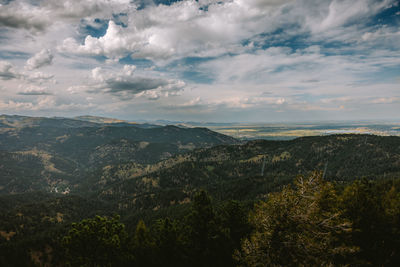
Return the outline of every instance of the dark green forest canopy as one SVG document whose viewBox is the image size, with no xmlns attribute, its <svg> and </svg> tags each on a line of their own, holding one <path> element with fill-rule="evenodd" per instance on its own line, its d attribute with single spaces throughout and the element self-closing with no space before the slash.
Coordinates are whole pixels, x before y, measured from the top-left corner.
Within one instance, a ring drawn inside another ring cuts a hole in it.
<svg viewBox="0 0 400 267">
<path fill-rule="evenodd" d="M 190 205 L 174 218 L 160 215 L 157 219 L 146 222 L 142 220 L 123 219 L 119 216 L 93 216 L 74 223 L 62 223 L 49 219 L 47 223 L 42 225 L 42 231 L 23 236 L 23 231 L 28 231 L 25 227 L 9 240 L 2 238 L 0 244 L 2 253 L 0 260 L 1 266 L 13 266 L 28 265 L 32 258 L 37 259 L 41 264 L 50 263 L 56 266 L 61 263 L 73 266 L 254 266 L 396 266 L 400 261 L 399 254 L 400 226 L 400 180 L 357 180 L 343 187 L 322 179 L 322 173 L 316 172 L 307 177 L 299 175 L 292 185 L 286 186 L 280 191 L 269 194 L 266 201 L 260 201 L 252 208 L 241 202 L 229 200 L 221 202 L 211 198 L 207 192 L 201 190 L 194 195 Z M 28 214 L 10 220 L 10 225 L 28 221 Z"/>
<path fill-rule="evenodd" d="M 400 177 L 400 137 L 382 137 L 366 135 L 334 135 L 332 136 L 300 138 L 292 141 L 252 141 L 242 145 L 223 145 L 205 149 L 201 149 L 182 155 L 177 156 L 150 166 L 149 171 L 143 171 L 138 165 L 133 163 L 116 165 L 100 171 L 89 178 L 91 189 L 95 188 L 100 199 L 119 202 L 121 208 L 135 210 L 138 206 L 150 209 L 167 208 L 191 198 L 198 188 L 204 188 L 215 198 L 220 200 L 229 199 L 234 199 L 242 201 L 252 201 L 265 198 L 268 192 L 281 190 L 283 185 L 290 183 L 297 175 L 308 175 L 315 170 L 324 171 L 324 179 L 344 184 L 357 179 L 390 179 Z M 102 177 L 101 184 L 98 177 Z"/>
</svg>

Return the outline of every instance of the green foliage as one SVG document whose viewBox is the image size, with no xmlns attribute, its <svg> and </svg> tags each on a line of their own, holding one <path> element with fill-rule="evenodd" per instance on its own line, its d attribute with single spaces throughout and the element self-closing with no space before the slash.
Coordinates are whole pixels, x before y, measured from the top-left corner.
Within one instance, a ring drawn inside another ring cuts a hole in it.
<svg viewBox="0 0 400 267">
<path fill-rule="evenodd" d="M 400 138 L 365 135 L 332 135 L 301 138 L 290 141 L 268 141 L 262 140 L 252 141 L 242 145 L 223 145 L 205 149 L 196 150 L 183 156 L 177 156 L 148 167 L 148 171 L 137 176 L 132 175 L 138 173 L 136 165 L 122 164 L 102 172 L 97 175 L 102 176 L 108 181 L 118 178 L 119 182 L 101 185 L 99 198 L 115 201 L 119 203 L 128 210 L 143 209 L 153 209 L 157 207 L 164 209 L 190 198 L 200 188 L 204 188 L 217 201 L 232 199 L 240 201 L 248 201 L 265 200 L 266 195 L 270 192 L 280 191 L 284 185 L 290 184 L 297 175 L 307 176 L 315 170 L 323 170 L 328 162 L 325 179 L 329 181 L 345 184 L 357 179 L 363 178 L 373 180 L 396 178 L 400 176 L 400 156 L 398 148 L 400 144 Z M 156 181 L 155 187 L 150 183 L 143 183 L 143 179 Z M 265 160 L 264 176 L 260 173 Z"/>
<path fill-rule="evenodd" d="M 206 191 L 200 191 L 194 196 L 191 207 L 187 214 L 182 220 L 160 219 L 154 222 L 150 231 L 142 219 L 137 223 L 136 228 L 130 236 L 126 233 L 124 225 L 120 223 L 118 217 L 110 218 L 97 216 L 92 219 L 85 219 L 78 223 L 74 223 L 63 240 L 67 258 L 59 261 L 67 261 L 70 265 L 101 266 L 118 266 L 122 265 L 139 266 L 234 266 L 232 256 L 233 252 L 246 230 L 246 213 L 240 203 L 233 201 L 226 202 L 216 209 Z"/>
<path fill-rule="evenodd" d="M 203 190 L 201 190 L 194 196 L 191 211 L 185 219 L 186 230 L 188 234 L 187 245 L 189 249 L 189 261 L 191 266 L 221 266 L 231 259 L 232 251 L 229 251 L 229 241 L 228 232 L 222 226 L 213 206 L 210 196 Z"/>
<path fill-rule="evenodd" d="M 0 254 L 0 266 L 30 266 L 33 252 L 40 254 L 40 264 L 82 266 L 291 266 L 398 266 L 399 258 L 400 180 L 386 180 L 378 181 L 358 180 L 348 185 L 338 185 L 322 180 L 320 173 L 314 173 L 308 177 L 298 176 L 292 186 L 285 186 L 281 191 L 269 194 L 266 201 L 258 203 L 251 212 L 249 204 L 233 200 L 218 202 L 203 190 L 198 191 L 184 209 L 172 209 L 167 213 L 154 213 L 144 221 L 138 219 L 141 215 L 125 217 L 124 222 L 136 227 L 127 227 L 119 221 L 119 217 L 104 217 L 98 216 L 72 224 L 69 229 L 64 229 L 70 219 L 88 216 L 92 212 L 104 212 L 112 207 L 96 211 L 96 206 L 74 197 L 56 198 L 52 195 L 39 196 L 31 194 L 31 200 L 42 204 L 37 207 L 31 205 L 24 207 L 27 196 L 21 195 L 0 198 L 6 205 L 0 207 L 0 230 L 17 233 L 9 240 L 0 237 L 0 250 L 7 255 Z M 52 219 L 57 215 L 56 210 L 64 214 L 62 223 Z M 85 212 L 79 213 L 76 207 L 78 203 Z M 9 201 L 9 197 L 18 208 L 13 208 Z M 39 225 L 34 223 L 43 220 Z"/>
<path fill-rule="evenodd" d="M 219 206 L 218 214 L 220 218 L 222 227 L 228 232 L 229 237 L 230 241 L 231 251 L 234 251 L 235 248 L 239 248 L 242 240 L 245 237 L 250 233 L 251 227 L 248 221 L 248 209 L 244 205 L 244 204 L 238 201 L 232 200 L 224 201 L 220 207 Z"/>
<path fill-rule="evenodd" d="M 124 224 L 119 222 L 119 216 L 115 216 L 111 218 L 97 216 L 92 219 L 85 219 L 78 223 L 73 223 L 67 235 L 63 238 L 62 242 L 66 250 L 67 259 L 69 260 L 66 262 L 72 266 L 114 266 L 122 263 L 126 260 L 124 257 L 126 244 L 128 236 Z"/>
<path fill-rule="evenodd" d="M 393 266 L 400 264 L 400 184 L 399 180 L 393 181 L 388 181 L 379 183 L 366 180 L 359 180 L 354 182 L 345 189 L 342 196 L 342 208 L 345 214 L 353 223 L 352 241 L 360 248 L 357 258 L 360 264 L 376 266 L 380 265 Z"/>
<path fill-rule="evenodd" d="M 346 238 L 351 230 L 351 224 L 336 206 L 337 196 L 332 184 L 323 181 L 320 173 L 315 173 L 307 178 L 300 176 L 295 180 L 295 188 L 288 186 L 280 192 L 270 194 L 267 201 L 258 203 L 250 216 L 250 221 L 255 229 L 249 238 L 243 241 L 241 252 L 237 256 L 244 266 L 323 266 L 338 265 L 343 258 L 354 253 L 357 249 L 346 242 Z"/>
<path fill-rule="evenodd" d="M 155 243 L 156 251 L 156 266 L 185 266 L 184 264 L 186 260 L 185 256 L 184 235 L 183 230 L 178 221 L 167 218 L 163 219 L 160 219 L 155 222 L 153 226 L 153 235 Z"/>
<path fill-rule="evenodd" d="M 153 252 L 155 248 L 155 245 L 150 233 L 145 224 L 141 219 L 136 226 L 136 230 L 130 245 L 131 262 L 135 266 L 151 266 L 154 260 L 153 256 Z"/>
</svg>

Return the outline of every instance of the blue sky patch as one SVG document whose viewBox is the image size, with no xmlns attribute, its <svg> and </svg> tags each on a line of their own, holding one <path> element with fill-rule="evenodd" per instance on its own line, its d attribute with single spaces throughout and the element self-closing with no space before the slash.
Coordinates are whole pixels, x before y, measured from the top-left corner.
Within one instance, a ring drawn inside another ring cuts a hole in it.
<svg viewBox="0 0 400 267">
<path fill-rule="evenodd" d="M 184 71 L 180 74 L 180 78 L 186 81 L 188 81 L 200 84 L 212 84 L 215 80 L 215 79 L 211 74 L 197 71 Z"/>
<path fill-rule="evenodd" d="M 119 62 L 120 64 L 133 65 L 134 65 L 141 68 L 148 68 L 153 66 L 153 62 L 147 59 L 141 58 L 133 58 L 132 59 L 131 54 L 120 59 Z"/>
<path fill-rule="evenodd" d="M 109 20 L 105 20 L 97 18 L 96 19 L 95 18 L 91 24 L 90 22 L 90 24 L 84 21 L 83 20 L 81 24 L 82 26 L 80 30 L 82 36 L 85 37 L 88 35 L 98 38 L 104 36 L 106 33 L 108 26 Z"/>
<path fill-rule="evenodd" d="M 5 50 L 1 51 L 0 49 L 0 58 L 3 59 L 27 59 L 31 57 L 31 54 L 22 52 L 10 51 Z"/>
</svg>

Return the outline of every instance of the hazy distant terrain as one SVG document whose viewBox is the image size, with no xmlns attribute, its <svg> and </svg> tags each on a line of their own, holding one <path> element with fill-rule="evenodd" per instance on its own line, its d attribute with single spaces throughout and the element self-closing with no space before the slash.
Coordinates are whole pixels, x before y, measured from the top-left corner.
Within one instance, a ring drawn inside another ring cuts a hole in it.
<svg viewBox="0 0 400 267">
<path fill-rule="evenodd" d="M 197 127 L 204 127 L 219 133 L 243 140 L 253 140 L 257 139 L 272 140 L 291 140 L 299 137 L 310 136 L 320 136 L 336 134 L 366 134 L 384 136 L 400 136 L 400 122 L 396 121 L 327 121 L 321 122 L 317 121 L 305 122 L 264 123 L 228 123 L 179 121 L 169 121 L 165 120 L 149 121 L 140 121 L 140 123 L 114 119 L 88 116 L 80 116 L 75 118 L 77 119 L 92 122 L 102 123 L 127 124 L 137 125 L 139 127 L 158 127 L 162 125 L 176 125 L 180 127 L 186 127 L 190 128 Z"/>
<path fill-rule="evenodd" d="M 185 123 L 184 125 L 196 126 L 198 127 L 201 125 L 217 132 L 235 137 L 236 138 L 246 140 L 260 139 L 273 140 L 288 140 L 298 138 L 296 137 L 338 134 L 368 134 L 386 136 L 400 136 L 400 122 L 334 122 L 310 122 L 308 123 L 273 123 L 267 124 L 247 123 L 249 124 L 241 123 Z"/>
</svg>

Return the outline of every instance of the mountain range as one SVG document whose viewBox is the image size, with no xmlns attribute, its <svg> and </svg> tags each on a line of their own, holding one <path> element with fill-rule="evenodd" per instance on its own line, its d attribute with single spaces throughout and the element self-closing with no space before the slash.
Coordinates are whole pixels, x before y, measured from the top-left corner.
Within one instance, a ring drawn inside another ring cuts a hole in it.
<svg viewBox="0 0 400 267">
<path fill-rule="evenodd" d="M 66 192 L 73 189 L 88 172 L 110 164 L 131 162 L 145 164 L 154 163 L 172 156 L 198 148 L 209 147 L 216 145 L 238 143 L 236 139 L 211 131 L 205 128 L 182 128 L 170 125 L 164 126 L 141 124 L 133 124 L 111 119 L 88 117 L 79 117 L 74 119 L 62 118 L 38 118 L 1 115 L 0 120 L 0 155 L 2 164 L 0 166 L 1 177 L 0 182 L 0 193 L 13 193 L 37 190 Z"/>
</svg>

